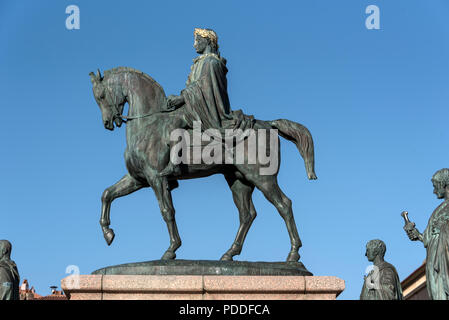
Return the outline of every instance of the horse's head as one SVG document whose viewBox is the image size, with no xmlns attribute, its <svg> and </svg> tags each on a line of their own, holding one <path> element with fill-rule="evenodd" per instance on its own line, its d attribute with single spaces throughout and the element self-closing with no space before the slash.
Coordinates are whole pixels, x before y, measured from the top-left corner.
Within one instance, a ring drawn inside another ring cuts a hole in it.
<svg viewBox="0 0 449 320">
<path fill-rule="evenodd" d="M 100 70 L 98 70 L 97 75 L 90 71 L 90 75 L 93 86 L 93 93 L 96 101 L 101 110 L 104 127 L 109 130 L 114 130 L 114 122 L 119 128 L 122 124 L 123 120 L 122 115 L 126 99 L 118 82 L 113 79 L 107 77 L 105 78 L 101 76 Z"/>
</svg>

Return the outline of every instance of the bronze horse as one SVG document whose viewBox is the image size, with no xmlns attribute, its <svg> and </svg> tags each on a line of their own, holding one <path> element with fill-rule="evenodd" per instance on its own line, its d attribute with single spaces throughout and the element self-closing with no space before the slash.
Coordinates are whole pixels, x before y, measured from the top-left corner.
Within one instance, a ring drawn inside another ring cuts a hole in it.
<svg viewBox="0 0 449 320">
<path fill-rule="evenodd" d="M 169 113 L 163 112 L 167 101 L 164 91 L 160 85 L 148 75 L 131 68 L 120 67 L 105 71 L 103 77 L 100 72 L 90 73 L 95 99 L 101 110 L 104 127 L 109 130 L 113 130 L 115 125 L 119 127 L 126 121 L 127 146 L 125 153 L 125 160 L 128 173 L 115 184 L 106 189 L 102 196 L 102 206 L 100 223 L 107 245 L 111 244 L 115 235 L 110 227 L 110 211 L 112 200 L 129 194 L 145 187 L 151 187 L 154 191 L 159 204 L 162 216 L 167 225 L 170 238 L 170 245 L 161 259 L 172 259 L 176 257 L 175 251 L 182 245 L 175 220 L 175 211 L 172 201 L 171 191 L 178 186 L 178 180 L 204 177 L 219 173 L 223 174 L 232 192 L 234 201 L 239 211 L 240 223 L 235 240 L 230 249 L 222 256 L 220 260 L 232 260 L 234 256 L 240 254 L 247 233 L 257 213 L 252 202 L 252 192 L 256 186 L 276 208 L 286 224 L 291 243 L 291 248 L 286 261 L 298 261 L 300 257 L 298 250 L 302 246 L 294 219 L 291 200 L 283 193 L 278 185 L 277 178 L 279 162 L 273 175 L 261 175 L 259 169 L 263 166 L 258 162 L 254 164 L 193 164 L 185 165 L 180 175 L 164 176 L 160 174 L 170 161 L 170 134 L 173 130 L 187 127 L 183 107 Z M 314 168 L 314 151 L 313 140 L 307 128 L 292 121 L 283 119 L 272 121 L 255 121 L 254 129 L 276 129 L 279 135 L 295 143 L 304 160 L 308 179 L 316 179 Z M 125 102 L 129 105 L 128 115 L 124 117 L 123 113 Z M 281 153 L 278 148 L 278 158 Z M 279 143 L 279 136 L 275 137 Z"/>
</svg>

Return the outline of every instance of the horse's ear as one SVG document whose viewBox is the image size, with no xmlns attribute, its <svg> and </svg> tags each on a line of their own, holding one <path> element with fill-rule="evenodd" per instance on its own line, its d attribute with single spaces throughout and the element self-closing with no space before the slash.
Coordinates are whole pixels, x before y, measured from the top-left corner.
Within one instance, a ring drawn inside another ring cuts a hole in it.
<svg viewBox="0 0 449 320">
<path fill-rule="evenodd" d="M 90 72 L 89 75 L 91 77 L 91 81 L 93 84 L 97 82 L 97 78 L 93 72 Z"/>
<path fill-rule="evenodd" d="M 102 77 L 100 69 L 97 69 L 97 77 L 99 81 L 103 80 L 103 77 Z"/>
</svg>

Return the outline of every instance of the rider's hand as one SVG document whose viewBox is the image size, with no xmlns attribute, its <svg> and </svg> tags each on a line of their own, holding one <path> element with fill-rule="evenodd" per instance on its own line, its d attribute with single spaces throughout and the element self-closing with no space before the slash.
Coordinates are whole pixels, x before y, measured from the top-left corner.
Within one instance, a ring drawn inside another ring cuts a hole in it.
<svg viewBox="0 0 449 320">
<path fill-rule="evenodd" d="M 167 97 L 167 109 L 172 110 L 173 110 L 180 106 L 184 103 L 184 98 L 181 96 L 180 96 L 171 95 Z"/>
</svg>

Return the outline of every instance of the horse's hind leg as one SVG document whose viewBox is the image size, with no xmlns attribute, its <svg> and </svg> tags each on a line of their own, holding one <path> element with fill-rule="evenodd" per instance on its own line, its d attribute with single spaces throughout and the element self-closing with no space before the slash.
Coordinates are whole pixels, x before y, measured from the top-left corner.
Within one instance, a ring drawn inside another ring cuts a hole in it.
<svg viewBox="0 0 449 320">
<path fill-rule="evenodd" d="M 221 258 L 221 260 L 232 261 L 234 256 L 240 254 L 248 231 L 252 223 L 256 216 L 256 212 L 251 198 L 254 188 L 255 187 L 247 182 L 245 182 L 236 178 L 226 177 L 226 179 L 231 189 L 233 196 L 234 201 L 239 211 L 240 225 L 236 237 L 232 246 Z"/>
<path fill-rule="evenodd" d="M 255 185 L 276 208 L 286 224 L 291 243 L 291 250 L 287 258 L 287 262 L 293 261 L 295 262 L 299 260 L 300 256 L 298 252 L 300 247 L 302 246 L 298 233 L 292 210 L 292 202 L 282 191 L 279 186 L 275 175 L 268 175 L 246 174 L 245 177 Z"/>
<path fill-rule="evenodd" d="M 103 233 L 105 239 L 108 245 L 110 245 L 114 239 L 115 235 L 113 230 L 109 228 L 110 222 L 110 210 L 112 201 L 117 198 L 127 195 L 144 187 L 144 185 L 133 178 L 128 174 L 120 180 L 115 184 L 109 187 L 103 192 L 102 199 L 102 207 L 100 223 Z"/>
<path fill-rule="evenodd" d="M 284 220 L 288 231 L 291 243 L 291 250 L 287 258 L 288 262 L 292 261 L 295 262 L 299 260 L 300 256 L 298 252 L 302 244 L 300 239 L 298 233 L 292 210 L 292 203 L 290 199 L 284 194 L 278 185 L 277 180 L 273 175 L 273 180 L 271 186 L 265 188 L 265 184 L 261 189 L 265 196 L 277 209 L 279 213 Z"/>
<path fill-rule="evenodd" d="M 167 179 L 168 178 L 162 177 L 158 177 L 152 181 L 151 186 L 153 189 L 157 198 L 160 208 L 162 216 L 167 225 L 168 230 L 170 237 L 170 245 L 164 254 L 161 259 L 164 260 L 175 259 L 176 257 L 175 251 L 181 246 L 181 240 L 178 232 L 177 225 L 175 219 L 175 210 L 173 205 L 171 193 Z"/>
</svg>

